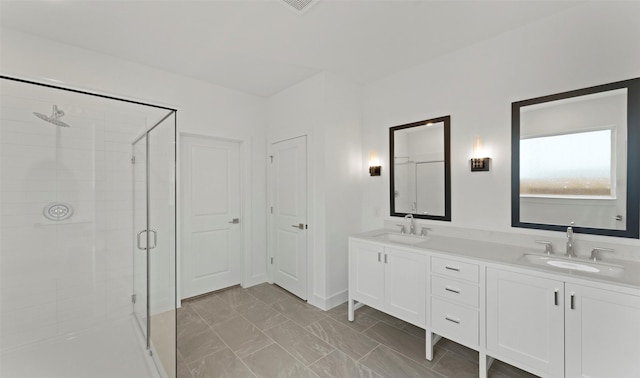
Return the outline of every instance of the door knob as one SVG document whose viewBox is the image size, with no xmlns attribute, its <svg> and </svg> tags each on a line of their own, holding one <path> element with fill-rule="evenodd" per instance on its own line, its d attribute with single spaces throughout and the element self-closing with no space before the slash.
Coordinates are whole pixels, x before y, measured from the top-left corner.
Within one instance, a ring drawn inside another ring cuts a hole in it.
<svg viewBox="0 0 640 378">
<path fill-rule="evenodd" d="M 232 219 L 232 221 L 227 222 L 231 224 L 236 224 L 240 223 L 239 218 L 233 218 L 235 219 Z"/>
</svg>

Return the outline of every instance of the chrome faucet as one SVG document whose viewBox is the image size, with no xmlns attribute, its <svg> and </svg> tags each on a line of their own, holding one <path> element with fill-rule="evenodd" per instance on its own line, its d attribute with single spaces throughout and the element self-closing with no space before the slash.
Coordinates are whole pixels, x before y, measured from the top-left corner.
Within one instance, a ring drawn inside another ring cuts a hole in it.
<svg viewBox="0 0 640 378">
<path fill-rule="evenodd" d="M 576 224 L 572 221 L 571 224 L 567 229 L 566 234 L 567 235 L 566 250 L 565 256 L 570 257 L 576 257 L 574 250 L 573 231 L 573 226 Z"/>
<path fill-rule="evenodd" d="M 410 219 L 409 230 L 409 234 L 411 235 L 415 235 L 415 221 L 412 214 L 407 214 L 405 217 L 405 219 Z"/>
</svg>

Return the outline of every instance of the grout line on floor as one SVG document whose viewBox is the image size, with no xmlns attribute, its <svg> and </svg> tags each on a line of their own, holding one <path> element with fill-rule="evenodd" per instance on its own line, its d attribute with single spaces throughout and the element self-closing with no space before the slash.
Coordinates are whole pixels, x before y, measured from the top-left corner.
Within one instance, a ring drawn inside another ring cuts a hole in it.
<svg viewBox="0 0 640 378">
<path fill-rule="evenodd" d="M 308 368 L 319 361 L 326 357 L 333 352 L 339 350 L 333 346 L 327 343 L 324 343 L 328 345 L 333 349 L 329 352 L 329 353 L 325 355 L 306 365 Z M 312 334 L 313 336 L 318 337 L 316 336 Z M 320 341 L 322 341 L 321 339 Z M 304 365 L 304 362 L 303 363 Z"/>
<path fill-rule="evenodd" d="M 257 374 L 247 365 L 245 361 L 241 358 L 232 350 L 232 352 L 235 356 L 248 370 L 254 377 L 257 377 Z M 263 347 L 262 349 L 264 349 Z"/>
<path fill-rule="evenodd" d="M 370 326 L 359 332 L 360 333 L 366 336 L 368 336 L 363 333 L 365 332 L 381 322 L 381 321 L 376 319 L 376 322 L 374 323 Z M 354 321 L 355 323 L 355 320 Z"/>
<path fill-rule="evenodd" d="M 377 345 L 368 352 L 362 356 L 362 357 L 355 361 L 362 363 L 362 359 L 363 360 L 377 349 L 383 344 L 381 344 L 374 340 L 377 344 Z M 369 368 L 372 370 L 374 369 Z"/>
<path fill-rule="evenodd" d="M 288 354 L 296 361 L 298 362 L 303 366 L 310 372 L 317 376 L 317 374 L 310 369 L 309 366 L 313 365 L 311 364 L 307 365 L 302 361 L 289 352 L 287 349 L 276 341 L 272 339 L 276 345 L 277 345 L 281 348 Z M 321 358 L 315 361 L 314 362 L 314 363 L 318 361 L 324 357 L 321 357 Z M 331 345 L 330 346 L 335 350 L 335 349 L 336 348 Z"/>
</svg>

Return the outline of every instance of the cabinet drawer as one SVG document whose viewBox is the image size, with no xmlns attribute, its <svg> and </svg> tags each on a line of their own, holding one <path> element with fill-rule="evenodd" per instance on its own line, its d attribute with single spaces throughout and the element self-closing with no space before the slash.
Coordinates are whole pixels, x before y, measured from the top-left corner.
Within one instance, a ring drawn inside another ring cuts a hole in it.
<svg viewBox="0 0 640 378">
<path fill-rule="evenodd" d="M 476 285 L 433 275 L 431 279 L 432 280 L 431 293 L 433 295 L 452 300 L 458 303 L 469 305 L 477 308 L 479 304 L 479 295 L 478 293 L 479 289 Z"/>
<path fill-rule="evenodd" d="M 478 346 L 479 342 L 479 318 L 478 311 L 432 297 L 432 327 L 434 332 L 452 340 L 472 346 Z"/>
<path fill-rule="evenodd" d="M 432 272 L 455 278 L 477 283 L 479 282 L 479 269 L 478 265 L 447 259 L 436 257 L 432 257 Z"/>
</svg>

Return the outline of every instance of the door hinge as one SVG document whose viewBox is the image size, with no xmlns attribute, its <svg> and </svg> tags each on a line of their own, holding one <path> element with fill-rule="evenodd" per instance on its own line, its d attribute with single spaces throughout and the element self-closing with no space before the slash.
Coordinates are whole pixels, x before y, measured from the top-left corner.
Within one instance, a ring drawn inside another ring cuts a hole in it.
<svg viewBox="0 0 640 378">
<path fill-rule="evenodd" d="M 137 296 L 136 294 L 132 294 L 131 297 L 131 301 L 134 305 L 136 302 Z"/>
<path fill-rule="evenodd" d="M 270 209 L 270 213 L 273 214 L 273 206 L 271 206 Z"/>
<path fill-rule="evenodd" d="M 272 256 L 270 259 L 270 263 L 273 264 L 274 260 L 274 259 Z"/>
<path fill-rule="evenodd" d="M 136 163 L 136 159 L 135 156 L 132 156 L 131 159 L 131 163 L 134 164 Z"/>
<path fill-rule="evenodd" d="M 272 163 L 273 163 L 274 157 L 273 155 L 269 155 L 270 161 Z"/>
</svg>

